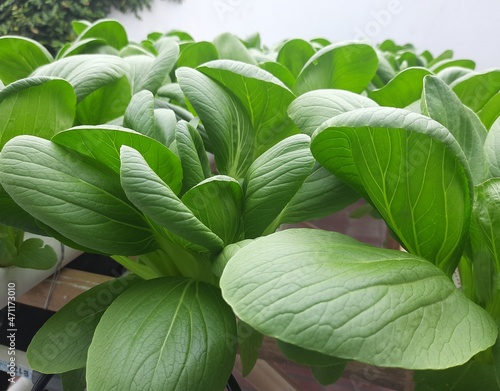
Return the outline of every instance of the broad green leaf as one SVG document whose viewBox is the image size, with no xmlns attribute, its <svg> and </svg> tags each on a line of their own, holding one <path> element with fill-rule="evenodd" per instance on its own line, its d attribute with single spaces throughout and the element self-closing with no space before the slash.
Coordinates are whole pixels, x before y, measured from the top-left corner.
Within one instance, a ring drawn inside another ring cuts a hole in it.
<svg viewBox="0 0 500 391">
<path fill-rule="evenodd" d="M 256 159 L 249 169 L 245 177 L 245 207 L 243 217 L 243 223 L 246 238 L 254 238 L 266 233 L 274 231 L 277 227 L 275 220 L 297 192 L 311 172 L 314 164 L 314 160 L 309 149 L 310 140 L 309 136 L 301 134 L 290 137 L 280 142 Z"/>
<path fill-rule="evenodd" d="M 76 152 L 46 140 L 31 136 L 18 136 L 6 144 L 0 154 L 0 183 L 16 203 L 37 219 L 77 244 L 103 253 L 123 255 L 134 255 L 153 251 L 156 247 L 149 228 L 142 216 L 130 203 L 121 188 L 118 175 L 110 169 L 96 161 Z"/>
<path fill-rule="evenodd" d="M 27 351 L 27 357 L 30 365 L 33 369 L 45 373 L 60 373 L 86 367 L 87 352 L 93 336 L 95 329 L 104 313 L 114 300 L 130 288 L 143 281 L 135 276 L 130 276 L 113 279 L 98 285 L 82 293 L 68 303 L 53 315 L 38 331 L 32 340 Z"/>
<path fill-rule="evenodd" d="M 91 125 L 107 123 L 123 115 L 130 101 L 131 97 L 130 85 L 127 77 L 124 76 L 92 92 L 82 101 L 77 105 L 76 114 L 76 124 L 80 124 Z"/>
<path fill-rule="evenodd" d="M 119 50 L 128 44 L 128 39 L 126 31 L 122 24 L 115 20 L 106 19 L 102 19 L 89 26 L 81 32 L 77 40 L 81 40 L 89 38 L 98 38 L 104 40 L 106 44 L 111 46 L 118 50 Z"/>
<path fill-rule="evenodd" d="M 376 74 L 372 80 L 372 82 L 376 88 L 381 88 L 385 85 L 396 76 L 396 72 L 391 64 L 387 58 L 379 51 L 377 51 L 377 56 L 379 64 L 377 69 Z"/>
<path fill-rule="evenodd" d="M 86 55 L 73 56 L 59 60 L 39 68 L 31 76 L 49 76 L 62 78 L 68 81 L 74 88 L 77 98 L 78 103 L 93 92 L 119 79 L 128 74 L 128 66 L 126 62 L 119 57 L 115 56 L 95 54 L 84 54 Z M 110 105 L 114 102 L 107 102 Z"/>
<path fill-rule="evenodd" d="M 337 359 L 337 363 L 333 364 L 329 366 L 311 366 L 311 370 L 314 377 L 320 384 L 326 386 L 334 383 L 341 378 L 346 366 L 347 361 L 342 359 Z"/>
<path fill-rule="evenodd" d="M 153 58 L 155 57 L 155 55 L 145 48 L 139 44 L 137 43 L 130 42 L 127 46 L 120 50 L 119 56 L 123 58 L 131 56 L 140 55 L 146 55 Z"/>
<path fill-rule="evenodd" d="M 88 391 L 130 390 L 132 389 L 182 391 L 223 391 L 233 367 L 236 353 L 234 342 L 228 338 L 236 334 L 235 318 L 229 307 L 223 300 L 218 289 L 208 284 L 188 279 L 167 277 L 147 281 L 134 286 L 114 301 L 105 313 L 96 329 L 89 351 L 87 366 Z"/>
<path fill-rule="evenodd" d="M 474 73 L 471 69 L 460 67 L 454 66 L 452 67 L 446 68 L 436 74 L 439 77 L 448 84 L 450 85 L 456 80 L 457 80 L 466 75 L 472 74 Z"/>
<path fill-rule="evenodd" d="M 76 97 L 72 87 L 69 83 L 63 80 L 43 77 L 37 78 L 33 77 L 14 82 L 0 91 L 0 151 L 7 141 L 18 135 L 27 134 L 49 139 L 57 132 L 72 126 L 75 116 Z"/>
<path fill-rule="evenodd" d="M 465 157 L 458 143 L 442 125 L 427 117 L 404 110 L 391 108 L 367 108 L 352 111 L 333 118 L 322 125 L 313 138 L 311 149 L 318 162 L 338 177 L 349 184 L 372 203 L 407 250 L 434 263 L 450 276 L 455 269 L 463 251 L 468 232 L 471 204 L 472 181 Z"/>
<path fill-rule="evenodd" d="M 200 135 L 192 125 L 185 121 L 179 121 L 175 134 L 176 147 L 182 165 L 183 175 L 183 189 L 185 192 L 212 175 L 211 173 L 207 155 Z"/>
<path fill-rule="evenodd" d="M 219 55 L 219 59 L 225 59 L 244 62 L 253 65 L 257 65 L 257 63 L 243 43 L 234 35 L 229 33 L 224 33 L 214 38 L 213 43 L 217 50 Z"/>
<path fill-rule="evenodd" d="M 181 42 L 194 41 L 194 38 L 188 33 L 184 31 L 176 30 L 171 30 L 165 34 L 165 36 L 170 37 L 177 37 Z M 154 39 L 155 41 L 158 39 Z"/>
<path fill-rule="evenodd" d="M 188 67 L 195 68 L 200 65 L 207 62 L 218 59 L 219 57 L 216 47 L 212 43 L 204 41 L 196 42 L 184 44 L 181 48 L 181 52 L 177 60 L 177 67 L 179 68 L 184 66 Z"/>
<path fill-rule="evenodd" d="M 14 201 L 0 186 L 0 223 L 5 225 L 36 234 L 43 235 L 47 234 L 40 227 L 35 219 L 17 204 Z"/>
<path fill-rule="evenodd" d="M 207 76 L 196 70 L 185 67 L 176 71 L 178 81 L 185 95 L 198 114 L 208 134 L 219 172 L 239 179 L 244 176 L 253 159 L 254 143 L 255 132 L 252 126 L 251 120 L 244 110 L 242 104 L 230 95 L 220 86 Z"/>
<path fill-rule="evenodd" d="M 500 91 L 500 69 L 493 69 L 482 73 L 472 72 L 454 81 L 450 86 L 464 104 L 472 109 L 473 111 L 478 112 L 485 107 L 485 105 Z"/>
<path fill-rule="evenodd" d="M 500 177 L 500 119 L 497 119 L 491 128 L 488 134 L 484 145 L 484 149 L 486 156 L 488 164 L 490 175 L 493 177 Z"/>
<path fill-rule="evenodd" d="M 288 69 L 278 62 L 269 61 L 258 64 L 260 68 L 270 73 L 282 82 L 287 88 L 292 89 L 295 83 L 295 79 Z"/>
<path fill-rule="evenodd" d="M 224 247 L 224 248 L 217 256 L 213 262 L 212 267 L 212 271 L 216 277 L 220 277 L 227 263 L 231 257 L 243 247 L 254 240 L 250 239 L 245 239 L 236 243 L 230 244 Z"/>
<path fill-rule="evenodd" d="M 461 67 L 469 69 L 474 70 L 476 65 L 474 61 L 466 59 L 447 59 L 438 62 L 431 66 L 430 69 L 433 73 L 437 73 L 443 70 L 444 69 L 454 66 Z"/>
<path fill-rule="evenodd" d="M 51 139 L 58 144 L 72 149 L 84 155 L 94 158 L 118 174 L 120 173 L 120 149 L 122 145 L 126 145 L 139 151 L 152 169 L 177 195 L 180 192 L 182 183 L 182 168 L 178 157 L 171 151 L 157 141 L 128 129 L 109 125 L 103 125 L 92 127 L 75 127 L 59 133 Z"/>
<path fill-rule="evenodd" d="M 91 23 L 89 21 L 85 20 L 73 20 L 71 23 L 72 28 L 74 32 L 76 35 L 80 35 L 84 30 L 90 26 L 91 26 Z"/>
<path fill-rule="evenodd" d="M 199 71 L 217 81 L 233 93 L 239 100 L 246 110 L 255 131 L 254 156 L 258 156 L 280 141 L 291 135 L 299 133 L 299 131 L 287 115 L 287 107 L 296 98 L 293 94 L 281 81 L 262 69 L 248 64 L 225 60 L 216 60 L 198 67 Z"/>
<path fill-rule="evenodd" d="M 243 323 L 240 319 L 237 324 L 237 332 L 239 351 L 242 367 L 242 375 L 246 377 L 251 372 L 259 357 L 259 353 L 263 340 L 263 335 L 244 322 Z"/>
<path fill-rule="evenodd" d="M 295 92 L 299 95 L 312 90 L 333 88 L 347 90 L 357 93 L 361 93 L 368 85 L 377 71 L 378 65 L 378 60 L 376 52 L 370 45 L 363 43 L 342 42 L 330 45 L 320 50 L 309 59 L 298 76 L 295 87 Z"/>
<path fill-rule="evenodd" d="M 131 202 L 151 220 L 187 240 L 211 250 L 220 250 L 223 246 L 223 241 L 197 218 L 189 208 L 185 205 L 181 201 L 164 181 L 152 170 L 139 152 L 124 145 L 121 148 L 121 180 L 122 186 Z"/>
<path fill-rule="evenodd" d="M 475 193 L 476 197 L 473 208 L 471 223 L 471 240 L 474 264 L 479 263 L 485 263 L 496 266 L 496 270 L 500 270 L 500 178 L 493 178 L 475 187 Z M 495 274 L 490 277 L 495 280 Z"/>
<path fill-rule="evenodd" d="M 22 268 L 27 268 L 41 270 L 46 270 L 52 268 L 57 262 L 58 258 L 56 253 L 50 245 L 45 244 L 43 240 L 39 238 L 30 238 L 25 240 L 24 240 L 18 250 L 17 254 L 12 258 L 11 262 L 14 266 Z"/>
<path fill-rule="evenodd" d="M 493 124 L 500 116 L 500 92 L 499 92 L 491 98 L 478 113 L 477 113 L 483 123 L 487 129 L 490 129 Z"/>
<path fill-rule="evenodd" d="M 186 192 L 182 198 L 182 202 L 191 210 L 196 217 L 227 244 L 233 243 L 239 240 L 241 232 L 240 227 L 241 217 L 243 206 L 243 192 L 238 181 L 230 177 L 220 175 L 216 175 L 201 182 Z"/>
<path fill-rule="evenodd" d="M 485 140 L 487 135 L 487 131 L 475 113 L 467 107 L 463 105 L 457 96 L 446 83 L 437 77 L 433 76 L 426 76 L 424 80 L 424 86 L 421 103 L 422 107 L 422 112 L 445 126 L 459 143 L 467 159 L 475 184 L 477 184 L 485 180 L 487 175 L 487 168 L 483 149 Z"/>
<path fill-rule="evenodd" d="M 59 374 L 62 382 L 63 391 L 86 391 L 86 381 L 85 377 L 86 373 L 86 368 L 81 368 L 74 370 Z"/>
<path fill-rule="evenodd" d="M 150 63 L 147 69 L 141 69 L 141 73 L 134 79 L 133 91 L 136 92 L 143 90 L 148 90 L 155 94 L 164 82 L 167 76 L 174 66 L 179 55 L 179 47 L 177 43 L 171 39 L 167 38 L 162 38 L 155 43 L 155 47 L 159 53 Z"/>
<path fill-rule="evenodd" d="M 361 198 L 353 189 L 344 182 L 333 175 L 316 162 L 311 172 L 302 185 L 283 210 L 280 217 L 280 224 L 286 223 L 291 224 L 321 218 L 341 210 Z"/>
<path fill-rule="evenodd" d="M 142 90 L 133 96 L 124 114 L 123 125 L 140 133 L 163 143 L 164 139 L 164 134 L 157 134 L 157 129 L 155 125 L 154 106 L 154 96 L 149 90 Z"/>
<path fill-rule="evenodd" d="M 71 56 L 82 54 L 94 54 L 98 53 L 100 48 L 106 45 L 106 43 L 103 39 L 93 38 L 86 38 L 88 39 L 81 40 L 70 44 L 64 48 L 64 52 L 60 52 L 57 58 L 58 59 Z"/>
<path fill-rule="evenodd" d="M 422 93 L 424 76 L 431 74 L 431 72 L 424 68 L 416 67 L 412 67 L 404 70 L 399 73 L 383 87 L 369 92 L 368 96 L 382 106 L 388 106 L 392 107 L 403 108 L 409 105 L 419 99 Z"/>
<path fill-rule="evenodd" d="M 421 58 L 412 50 L 410 51 L 402 51 L 398 52 L 395 56 L 396 63 L 399 65 L 399 69 L 406 69 L 412 67 L 422 67 L 426 64 L 425 60 Z"/>
<path fill-rule="evenodd" d="M 452 59 L 454 53 L 453 50 L 446 50 L 439 55 L 435 57 L 430 61 L 429 61 L 427 65 L 428 67 L 432 67 L 433 65 L 438 63 L 444 60 Z"/>
<path fill-rule="evenodd" d="M 277 58 L 277 62 L 286 67 L 291 73 L 295 79 L 296 79 L 308 61 L 316 52 L 309 42 L 301 39 L 293 39 L 287 41 L 279 50 Z"/>
<path fill-rule="evenodd" d="M 436 370 L 416 371 L 414 375 L 415 391 L 468 391 L 472 390 L 491 391 L 498 391 L 499 387 L 495 379 L 493 365 L 487 364 L 483 364 L 475 360 L 471 360 L 466 364 L 438 371 Z"/>
<path fill-rule="evenodd" d="M 481 308 L 466 298 L 443 272 L 422 258 L 404 252 L 371 247 L 339 233 L 306 229 L 291 229 L 257 239 L 240 250 L 227 264 L 220 281 L 224 299 L 230 304 L 237 317 L 264 334 L 306 349 L 341 358 L 356 360 L 376 365 L 401 367 L 409 369 L 443 369 L 466 362 L 474 355 L 492 345 L 497 337 L 497 326 L 491 317 Z"/>
<path fill-rule="evenodd" d="M 6 85 L 20 79 L 26 78 L 36 69 L 41 66 L 49 63 L 54 60 L 52 56 L 45 47 L 36 41 L 28 38 L 16 36 L 4 36 L 0 38 L 0 80 Z"/>
<path fill-rule="evenodd" d="M 304 94 L 293 101 L 288 108 L 288 113 L 290 117 L 302 131 L 302 132 L 311 136 L 320 125 L 327 120 L 337 115 L 360 108 L 369 107 L 378 107 L 377 103 L 364 96 L 347 91 L 341 90 L 316 90 Z"/>
<path fill-rule="evenodd" d="M 177 118 L 175 113 L 172 109 L 167 109 L 159 108 L 154 110 L 154 114 L 155 122 L 156 132 L 162 140 L 162 144 L 170 149 L 176 138 Z"/>
</svg>

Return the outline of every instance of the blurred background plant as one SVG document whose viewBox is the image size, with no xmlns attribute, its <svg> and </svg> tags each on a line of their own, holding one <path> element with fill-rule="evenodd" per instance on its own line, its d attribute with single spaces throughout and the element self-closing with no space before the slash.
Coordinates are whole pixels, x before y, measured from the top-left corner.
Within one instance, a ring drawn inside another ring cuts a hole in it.
<svg viewBox="0 0 500 391">
<path fill-rule="evenodd" d="M 17 0 L 5 0 L 0 3 L 0 35 L 19 35 L 37 40 L 54 54 L 67 42 L 75 38 L 71 23 L 74 20 L 82 19 L 92 21 L 107 17 L 112 7 L 124 13 L 132 13 L 140 19 L 139 12 L 145 8 L 149 9 L 153 0 L 74 0 L 70 1 L 50 0 L 26 0 L 21 2 Z M 182 0 L 168 0 L 175 2 L 182 2 Z"/>
</svg>

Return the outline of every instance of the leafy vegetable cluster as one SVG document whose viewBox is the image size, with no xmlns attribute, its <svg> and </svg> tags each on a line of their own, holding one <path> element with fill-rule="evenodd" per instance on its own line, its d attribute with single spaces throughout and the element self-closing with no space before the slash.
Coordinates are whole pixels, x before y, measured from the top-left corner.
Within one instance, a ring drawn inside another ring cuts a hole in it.
<svg viewBox="0 0 500 391">
<path fill-rule="evenodd" d="M 319 383 L 335 383 L 348 360 L 415 370 L 416 390 L 469 390 L 471 383 L 483 390 L 499 390 L 495 369 L 499 364 L 497 337 L 500 318 L 499 272 L 500 264 L 500 70 L 476 72 L 472 61 L 452 59 L 451 51 L 436 56 L 388 41 L 376 46 L 361 42 L 290 39 L 272 48 L 262 47 L 258 35 L 243 41 L 228 33 L 209 41 L 196 42 L 185 32 L 153 33 L 141 43 L 130 42 L 123 27 L 116 21 L 104 20 L 94 23 L 74 22 L 77 39 L 65 45 L 54 58 L 38 42 L 18 37 L 0 37 L 0 78 L 5 86 L 0 91 L 0 216 L 12 254 L 24 254 L 32 265 L 42 258 L 43 247 L 23 244 L 18 231 L 42 232 L 80 250 L 111 255 L 132 274 L 97 286 L 69 303 L 40 330 L 27 352 L 31 366 L 42 373 L 61 373 L 65 387 L 71 390 L 222 390 L 231 372 L 238 347 L 246 374 L 252 369 L 264 334 L 276 338 L 282 351 L 293 360 L 310 366 Z M 384 220 L 406 252 L 371 247 L 338 233 L 307 229 L 278 230 L 281 225 L 319 218 L 343 209 L 363 197 Z M 452 275 L 458 268 L 461 290 L 452 282 Z"/>
</svg>

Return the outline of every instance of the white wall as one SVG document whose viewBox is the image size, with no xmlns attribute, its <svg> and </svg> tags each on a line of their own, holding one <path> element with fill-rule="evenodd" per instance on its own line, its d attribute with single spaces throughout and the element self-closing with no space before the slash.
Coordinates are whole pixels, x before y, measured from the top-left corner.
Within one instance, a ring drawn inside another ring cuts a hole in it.
<svg viewBox="0 0 500 391">
<path fill-rule="evenodd" d="M 130 39 L 137 41 L 143 39 L 149 32 L 179 29 L 189 32 L 196 40 L 210 40 L 220 33 L 229 31 L 243 38 L 255 32 L 260 32 L 264 44 L 272 45 L 286 38 L 305 38 L 324 37 L 334 41 L 364 37 L 378 43 L 389 37 L 400 43 L 412 43 L 420 50 L 428 49 L 435 55 L 447 49 L 454 49 L 456 58 L 468 58 L 476 61 L 478 70 L 496 67 L 500 68 L 500 48 L 497 29 L 500 6 L 500 0 L 483 0 L 477 3 L 470 0 L 294 0 L 184 0 L 183 5 L 163 0 L 155 0 L 151 11 L 141 13 L 142 21 L 137 20 L 134 16 L 113 12 L 109 17 L 117 19 L 126 26 Z"/>
</svg>

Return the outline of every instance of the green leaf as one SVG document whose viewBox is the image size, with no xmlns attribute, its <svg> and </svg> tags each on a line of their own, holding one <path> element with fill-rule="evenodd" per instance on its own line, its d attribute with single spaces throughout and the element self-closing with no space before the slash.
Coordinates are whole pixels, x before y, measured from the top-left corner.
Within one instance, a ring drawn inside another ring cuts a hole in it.
<svg viewBox="0 0 500 391">
<path fill-rule="evenodd" d="M 18 205 L 14 201 L 0 186 L 0 224 L 6 225 L 12 227 L 25 231 L 41 235 L 46 235 L 46 232 L 39 226 L 34 218 Z"/>
<path fill-rule="evenodd" d="M 293 101 L 288 108 L 288 114 L 301 130 L 311 137 L 314 132 L 322 123 L 331 118 L 340 114 L 357 109 L 367 107 L 377 107 L 378 105 L 370 99 L 364 96 L 347 91 L 341 90 L 316 90 L 304 94 Z"/>
<path fill-rule="evenodd" d="M 36 41 L 28 38 L 15 36 L 4 36 L 0 38 L 0 80 L 6 85 L 20 79 L 28 77 L 36 69 L 41 66 L 49 63 L 54 60 L 52 56 L 45 47 Z"/>
<path fill-rule="evenodd" d="M 278 79 L 287 87 L 290 89 L 292 89 L 295 83 L 295 79 L 288 69 L 281 64 L 273 61 L 264 62 L 259 64 L 260 68 L 270 73 Z"/>
<path fill-rule="evenodd" d="M 453 66 L 453 67 L 446 68 L 443 70 L 437 73 L 438 78 L 439 77 L 449 85 L 450 85 L 456 80 L 457 80 L 466 75 L 472 74 L 475 73 L 471 70 L 467 68 Z"/>
<path fill-rule="evenodd" d="M 308 61 L 316 52 L 309 42 L 301 39 L 293 39 L 287 41 L 279 50 L 277 58 L 277 62 L 286 67 L 291 73 L 295 79 L 296 79 Z"/>
<path fill-rule="evenodd" d="M 274 221 L 297 192 L 311 172 L 314 162 L 309 147 L 310 137 L 302 134 L 289 137 L 277 144 L 255 160 L 245 176 L 245 208 L 243 216 L 243 221 L 245 233 L 245 238 L 254 238 L 268 232 L 273 232 L 277 227 Z"/>
<path fill-rule="evenodd" d="M 114 300 L 130 288 L 143 280 L 131 275 L 129 276 L 110 280 L 94 287 L 77 296 L 58 311 L 40 328 L 27 349 L 27 356 L 30 366 L 34 369 L 43 373 L 57 373 L 66 372 L 85 367 L 88 348 L 92 340 L 95 329 L 104 313 Z"/>
<path fill-rule="evenodd" d="M 258 156 L 280 141 L 292 135 L 300 132 L 288 116 L 287 111 L 288 105 L 296 98 L 293 94 L 281 81 L 265 71 L 255 66 L 226 60 L 216 60 L 198 67 L 199 71 L 217 81 L 233 93 L 239 100 L 246 110 L 255 131 L 254 156 Z"/>
<path fill-rule="evenodd" d="M 179 68 L 184 66 L 192 68 L 195 68 L 200 65 L 207 62 L 218 59 L 219 57 L 216 47 L 212 43 L 204 41 L 196 42 L 184 44 L 181 48 L 181 52 L 177 60 L 177 67 Z"/>
<path fill-rule="evenodd" d="M 80 34 L 77 41 L 89 38 L 98 38 L 104 40 L 109 45 L 119 50 L 128 44 L 128 39 L 126 31 L 122 24 L 115 20 L 106 19 L 102 19 L 89 26 L 83 31 Z"/>
<path fill-rule="evenodd" d="M 57 132 L 72 126 L 75 116 L 76 97 L 70 84 L 64 80 L 41 77 L 20 80 L 11 84 L 0 91 L 0 151 L 7 141 L 18 135 L 28 134 L 50 139 Z"/>
<path fill-rule="evenodd" d="M 242 366 L 242 375 L 246 377 L 251 372 L 259 357 L 259 353 L 263 340 L 263 335 L 247 324 L 239 320 L 237 324 L 237 330 L 239 350 Z"/>
<path fill-rule="evenodd" d="M 120 173 L 120 149 L 123 144 L 140 151 L 148 164 L 163 181 L 177 194 L 180 192 L 182 183 L 182 168 L 178 157 L 171 151 L 163 145 L 152 139 L 128 129 L 109 125 L 103 125 L 92 127 L 75 127 L 59 133 L 51 139 L 58 144 L 72 149 L 84 155 L 94 158 L 118 174 Z"/>
<path fill-rule="evenodd" d="M 70 44 L 61 51 L 58 55 L 57 59 L 82 54 L 95 54 L 101 52 L 106 46 L 106 41 L 102 39 L 94 38 L 88 38 Z"/>
<path fill-rule="evenodd" d="M 330 45 L 320 50 L 309 59 L 298 76 L 294 91 L 299 95 L 312 90 L 333 88 L 347 90 L 357 93 L 361 93 L 368 85 L 377 71 L 378 65 L 378 61 L 376 52 L 370 45 L 363 43 L 348 43 L 343 42 Z"/>
<path fill-rule="evenodd" d="M 85 377 L 86 373 L 86 368 L 80 368 L 75 370 L 74 370 L 59 374 L 61 378 L 63 389 L 63 391 L 86 391 L 86 381 Z"/>
<path fill-rule="evenodd" d="M 200 135 L 192 125 L 185 121 L 179 121 L 176 129 L 175 136 L 177 151 L 180 158 L 184 175 L 183 180 L 183 190 L 186 191 L 190 189 L 194 186 L 212 175 L 211 173 L 207 155 Z"/>
<path fill-rule="evenodd" d="M 95 54 L 84 54 L 86 55 L 73 56 L 59 60 L 39 68 L 34 72 L 32 76 L 49 76 L 62 78 L 68 81 L 74 88 L 77 98 L 78 103 L 93 92 L 127 75 L 128 71 L 128 66 L 124 60 L 119 57 L 115 56 Z"/>
<path fill-rule="evenodd" d="M 154 108 L 154 96 L 149 90 L 142 90 L 133 96 L 125 112 L 123 123 L 124 126 L 134 130 L 153 139 L 163 143 L 165 139 L 164 134 L 159 134 L 155 123 Z"/>
<path fill-rule="evenodd" d="M 382 106 L 388 106 L 392 107 L 403 108 L 420 99 L 423 87 L 423 81 L 425 76 L 431 74 L 431 72 L 424 68 L 416 67 L 412 67 L 404 70 L 399 73 L 383 87 L 369 92 L 368 96 Z"/>
<path fill-rule="evenodd" d="M 494 370 L 492 365 L 485 364 L 472 360 L 463 365 L 438 371 L 433 370 L 423 371 L 416 371 L 414 377 L 415 387 L 415 391 L 469 391 L 474 389 L 488 391 L 498 391 L 499 387 L 495 379 Z"/>
<path fill-rule="evenodd" d="M 484 145 L 484 149 L 489 167 L 490 174 L 494 177 L 500 177 L 500 119 L 497 119 L 491 128 L 488 134 Z"/>
<path fill-rule="evenodd" d="M 451 276 L 461 256 L 467 238 L 471 205 L 472 182 L 465 157 L 459 145 L 446 128 L 430 118 L 404 110 L 389 108 L 368 108 L 351 111 L 333 118 L 322 125 L 315 134 L 311 146 L 313 154 L 320 164 L 350 185 L 371 202 L 408 251 L 429 260 Z"/>
<path fill-rule="evenodd" d="M 229 33 L 224 33 L 214 38 L 213 43 L 217 50 L 219 55 L 219 59 L 227 59 L 247 63 L 253 65 L 257 65 L 257 63 L 243 43 L 234 35 Z"/>
<path fill-rule="evenodd" d="M 452 58 L 454 53 L 453 50 L 446 50 L 439 55 L 433 58 L 427 65 L 429 67 L 433 66 L 433 65 L 438 63 L 444 60 L 447 60 Z"/>
<path fill-rule="evenodd" d="M 237 333 L 234 315 L 222 298 L 218 289 L 205 283 L 187 279 L 166 277 L 148 281 L 137 285 L 126 292 L 113 302 L 102 318 L 96 329 L 89 351 L 87 366 L 88 391 L 100 391 L 138 389 L 159 390 L 222 391 L 233 368 L 236 351 L 233 341 L 227 339 Z"/>
<path fill-rule="evenodd" d="M 244 176 L 253 159 L 254 130 L 250 119 L 244 110 L 241 103 L 231 96 L 220 86 L 207 76 L 196 70 L 185 67 L 176 71 L 178 81 L 184 93 L 198 114 L 204 126 L 210 140 L 219 172 L 235 178 L 240 178 Z"/>
<path fill-rule="evenodd" d="M 315 379 L 322 385 L 326 386 L 334 383 L 341 378 L 347 364 L 346 360 L 338 359 L 338 362 L 329 366 L 311 366 L 311 370 Z"/>
<path fill-rule="evenodd" d="M 82 101 L 77 105 L 76 118 L 76 124 L 84 124 L 88 125 L 101 124 L 108 122 L 122 116 L 125 112 L 131 98 L 130 84 L 127 77 L 124 76 L 94 91 L 90 94 Z"/>
<path fill-rule="evenodd" d="M 316 162 L 311 172 L 302 185 L 283 210 L 280 219 L 280 224 L 291 224 L 321 218 L 341 210 L 358 200 L 360 197 L 353 189 L 344 182 L 333 175 Z"/>
<path fill-rule="evenodd" d="M 91 23 L 89 21 L 85 20 L 73 20 L 71 23 L 72 28 L 75 34 L 80 35 L 84 30 L 90 26 L 91 26 Z"/>
<path fill-rule="evenodd" d="M 453 66 L 466 68 L 469 69 L 474 70 L 476 65 L 474 61 L 466 59 L 447 59 L 438 62 L 433 65 L 429 68 L 433 73 L 437 73 L 445 69 Z"/>
<path fill-rule="evenodd" d="M 477 113 L 483 123 L 487 129 L 490 129 L 493 124 L 500 116 L 500 92 L 499 92 L 491 98 L 478 113 Z"/>
<path fill-rule="evenodd" d="M 493 70 L 482 72 L 483 73 L 472 72 L 454 81 L 450 86 L 464 104 L 472 109 L 473 111 L 478 112 L 483 109 L 488 102 L 500 91 L 500 69 L 493 69 Z"/>
<path fill-rule="evenodd" d="M 199 183 L 184 194 L 182 201 L 193 213 L 196 217 L 227 244 L 233 243 L 239 240 L 241 234 L 240 225 L 243 206 L 243 192 L 238 181 L 230 177 L 220 175 L 216 175 Z"/>
<path fill-rule="evenodd" d="M 19 136 L 5 144 L 0 156 L 0 183 L 16 203 L 37 219 L 77 244 L 103 253 L 125 255 L 135 255 L 153 251 L 156 247 L 149 228 L 142 216 L 130 203 L 121 188 L 118 175 L 110 169 L 94 160 L 71 150 L 46 140 L 31 136 Z"/>
<path fill-rule="evenodd" d="M 446 83 L 437 77 L 433 76 L 426 76 L 424 80 L 424 88 L 422 96 L 422 112 L 445 126 L 459 143 L 467 159 L 475 184 L 477 184 L 485 180 L 487 175 L 487 169 L 483 147 L 487 135 L 487 131 L 475 113 L 467 107 L 463 105 L 457 96 Z"/>
<path fill-rule="evenodd" d="M 57 262 L 58 258 L 56 253 L 50 245 L 45 244 L 43 240 L 39 238 L 30 238 L 25 240 L 24 240 L 18 250 L 17 254 L 13 257 L 11 262 L 14 266 L 22 268 L 27 268 L 41 270 L 46 270 L 52 268 Z"/>
<path fill-rule="evenodd" d="M 497 337 L 497 326 L 490 316 L 481 308 L 466 298 L 443 272 L 425 260 L 407 253 L 368 246 L 338 233 L 317 230 L 293 229 L 279 232 L 257 239 L 243 248 L 231 258 L 224 271 L 220 281 L 224 299 L 231 305 L 237 317 L 262 333 L 306 349 L 337 357 L 356 360 L 376 365 L 401 367 L 409 369 L 440 369 L 464 363 L 477 353 L 491 346 Z"/>
<path fill-rule="evenodd" d="M 131 202 L 151 220 L 178 235 L 189 241 L 214 251 L 219 250 L 223 247 L 223 241 L 197 218 L 189 208 L 185 205 L 181 201 L 164 181 L 152 170 L 139 152 L 124 145 L 121 148 L 121 180 L 122 186 Z"/>
<path fill-rule="evenodd" d="M 496 270 L 500 270 L 500 178 L 493 178 L 475 187 L 475 192 L 476 198 L 474 203 L 471 224 L 471 232 L 470 234 L 474 260 L 474 264 L 482 262 L 496 266 Z M 495 276 L 490 277 L 495 279 Z"/>
</svg>

